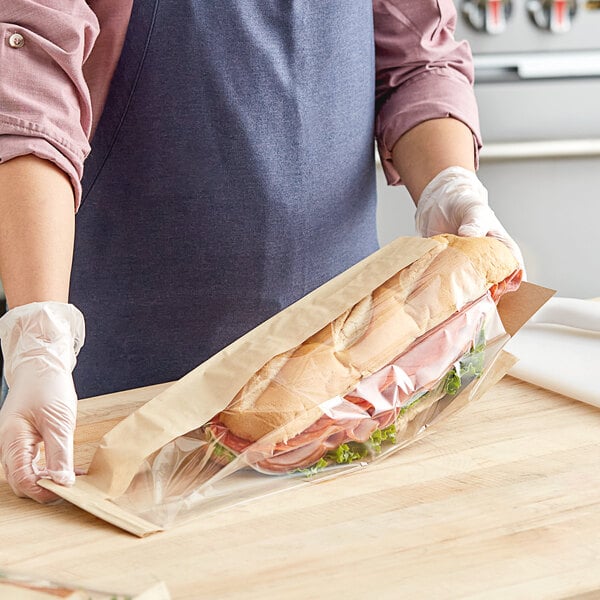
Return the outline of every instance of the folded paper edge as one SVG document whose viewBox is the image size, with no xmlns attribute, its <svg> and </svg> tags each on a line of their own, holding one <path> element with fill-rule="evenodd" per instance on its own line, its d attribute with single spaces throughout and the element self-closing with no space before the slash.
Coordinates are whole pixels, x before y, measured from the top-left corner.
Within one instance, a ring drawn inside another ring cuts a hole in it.
<svg viewBox="0 0 600 600">
<path fill-rule="evenodd" d="M 162 531 L 163 529 L 152 523 L 127 511 L 114 503 L 100 490 L 86 480 L 86 475 L 77 477 L 76 484 L 70 487 L 63 486 L 47 479 L 42 479 L 37 482 L 40 486 L 53 492 L 57 495 L 87 512 L 107 522 L 140 538 Z"/>
</svg>

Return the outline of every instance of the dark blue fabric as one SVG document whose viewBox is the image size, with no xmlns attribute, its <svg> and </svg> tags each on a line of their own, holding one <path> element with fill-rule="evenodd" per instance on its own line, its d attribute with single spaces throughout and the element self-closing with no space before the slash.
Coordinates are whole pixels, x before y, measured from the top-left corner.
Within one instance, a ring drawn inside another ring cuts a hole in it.
<svg viewBox="0 0 600 600">
<path fill-rule="evenodd" d="M 86 396 L 176 379 L 238 337 L 377 248 L 373 132 L 374 110 L 374 54 L 371 0 L 240 0 L 224 2 L 136 0 L 126 42 L 86 168 L 83 204 L 78 214 L 71 301 L 86 314 L 87 339 L 74 374 L 78 393 Z"/>
</svg>

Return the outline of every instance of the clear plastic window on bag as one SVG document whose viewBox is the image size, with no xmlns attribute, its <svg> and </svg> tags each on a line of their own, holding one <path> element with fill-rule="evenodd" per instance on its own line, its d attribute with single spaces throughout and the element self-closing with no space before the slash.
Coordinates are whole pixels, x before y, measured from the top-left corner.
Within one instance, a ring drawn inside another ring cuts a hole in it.
<svg viewBox="0 0 600 600">
<path fill-rule="evenodd" d="M 223 411 L 202 427 L 175 439 L 147 459 L 125 493 L 113 500 L 116 504 L 158 526 L 165 528 L 202 513 L 224 508 L 262 496 L 315 482 L 363 467 L 392 453 L 423 436 L 429 427 L 473 398 L 490 365 L 508 339 L 490 293 L 464 307 L 418 339 L 384 366 L 365 376 L 343 395 L 335 395 L 313 407 L 307 402 L 305 410 L 289 417 L 283 426 L 268 431 L 257 439 L 246 439 L 233 433 L 224 421 L 228 415 Z M 303 360 L 297 374 L 304 386 L 313 377 L 323 378 L 317 387 L 326 387 L 329 374 L 319 369 L 318 355 L 311 359 L 290 351 L 281 357 L 282 370 L 268 381 L 269 386 L 289 384 L 289 371 L 294 368 L 294 360 Z M 264 410 L 263 419 L 269 422 L 269 410 L 279 410 L 276 403 Z M 338 360 L 345 363 L 342 351 Z M 252 418 L 261 420 L 255 411 Z M 293 393 L 302 394 L 296 386 Z"/>
</svg>

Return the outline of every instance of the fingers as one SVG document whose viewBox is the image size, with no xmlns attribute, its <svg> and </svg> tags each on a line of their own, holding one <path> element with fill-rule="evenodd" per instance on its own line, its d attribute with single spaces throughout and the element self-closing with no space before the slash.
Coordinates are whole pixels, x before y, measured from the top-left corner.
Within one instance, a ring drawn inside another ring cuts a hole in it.
<svg viewBox="0 0 600 600">
<path fill-rule="evenodd" d="M 487 234 L 487 227 L 483 227 L 478 224 L 467 224 L 459 227 L 457 234 L 464 237 L 485 237 Z"/>
<path fill-rule="evenodd" d="M 485 237 L 491 230 L 495 217 L 493 211 L 486 205 L 475 202 L 469 202 L 464 205 L 458 216 L 459 222 L 457 230 L 458 235 L 466 237 Z"/>
<path fill-rule="evenodd" d="M 527 278 L 526 277 L 523 256 L 519 247 L 516 243 L 509 235 L 496 216 L 492 209 L 487 206 L 481 206 L 474 205 L 466 207 L 462 216 L 462 223 L 458 230 L 458 235 L 466 237 L 483 237 L 487 236 L 496 238 L 507 246 L 519 263 L 523 272 L 523 279 Z"/>
<path fill-rule="evenodd" d="M 526 281 L 527 279 L 523 256 L 519 247 L 513 239 L 504 231 L 503 232 L 491 231 L 488 235 L 497 239 L 506 245 L 511 251 L 513 255 L 517 260 L 520 266 L 523 273 L 522 278 L 523 281 Z"/>
<path fill-rule="evenodd" d="M 517 243 L 513 240 L 497 218 L 494 216 L 494 221 L 486 235 L 497 239 L 507 246 L 517 260 L 523 272 L 522 280 L 526 280 L 526 274 L 523 256 Z"/>
<path fill-rule="evenodd" d="M 43 503 L 56 501 L 59 497 L 36 484 L 40 477 L 48 477 L 63 485 L 72 485 L 75 480 L 73 465 L 73 436 L 76 418 L 74 409 L 70 408 L 70 404 L 56 404 L 41 411 L 33 421 L 40 421 L 37 423 L 16 415 L 9 421 L 10 425 L 2 428 L 0 453 L 8 482 L 14 493 L 20 497 L 28 497 Z M 37 468 L 36 461 L 39 454 L 40 441 L 45 441 L 46 467 L 42 472 Z"/>
<path fill-rule="evenodd" d="M 59 405 L 61 409 L 45 410 L 44 421 L 40 429 L 45 444 L 46 466 L 45 473 L 58 484 L 70 486 L 74 484 L 75 478 L 73 463 L 73 442 L 76 417 L 69 405 Z"/>
<path fill-rule="evenodd" d="M 22 431 L 16 438 L 3 445 L 2 451 L 3 465 L 8 483 L 15 495 L 22 497 L 28 497 L 41 503 L 46 503 L 55 501 L 59 498 L 53 493 L 37 485 L 39 475 L 35 473 L 34 466 L 35 459 L 38 454 L 38 443 L 26 431 Z"/>
</svg>

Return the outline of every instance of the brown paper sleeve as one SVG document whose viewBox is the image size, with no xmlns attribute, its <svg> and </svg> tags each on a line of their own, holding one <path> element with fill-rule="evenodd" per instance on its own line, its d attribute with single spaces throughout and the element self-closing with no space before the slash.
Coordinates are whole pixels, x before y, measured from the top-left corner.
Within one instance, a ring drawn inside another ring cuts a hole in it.
<svg viewBox="0 0 600 600">
<path fill-rule="evenodd" d="M 246 381 L 271 358 L 296 346 L 321 329 L 395 274 L 437 246 L 434 240 L 409 237 L 396 240 L 336 277 L 237 340 L 201 365 L 121 422 L 102 439 L 90 466 L 86 481 L 111 497 L 116 497 L 125 491 L 144 459 L 173 439 L 201 426 L 226 407 Z"/>
</svg>

